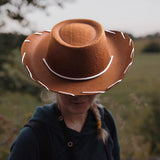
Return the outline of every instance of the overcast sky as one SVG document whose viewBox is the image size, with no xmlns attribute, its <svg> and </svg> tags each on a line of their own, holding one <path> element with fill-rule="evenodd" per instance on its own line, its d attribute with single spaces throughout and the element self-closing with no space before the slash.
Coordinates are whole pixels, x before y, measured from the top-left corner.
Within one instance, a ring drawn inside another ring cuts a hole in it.
<svg viewBox="0 0 160 160">
<path fill-rule="evenodd" d="M 95 20 L 102 24 L 105 29 L 116 30 L 128 32 L 136 36 L 142 36 L 147 34 L 151 34 L 156 32 L 160 32 L 160 0 L 75 0 L 75 3 L 65 3 L 64 10 L 56 6 L 51 6 L 47 8 L 48 16 L 44 13 L 37 11 L 27 14 L 28 19 L 31 21 L 31 27 L 36 31 L 41 31 L 46 29 L 50 29 L 57 23 L 63 20 L 77 18 L 87 18 Z M 17 27 L 16 24 L 12 24 L 12 27 L 15 31 Z M 22 31 L 27 33 L 27 29 Z"/>
</svg>

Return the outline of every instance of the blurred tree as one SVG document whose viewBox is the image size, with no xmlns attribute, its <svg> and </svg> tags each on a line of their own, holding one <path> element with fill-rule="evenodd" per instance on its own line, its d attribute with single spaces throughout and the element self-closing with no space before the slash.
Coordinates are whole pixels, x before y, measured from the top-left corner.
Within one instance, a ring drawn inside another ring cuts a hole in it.
<svg viewBox="0 0 160 160">
<path fill-rule="evenodd" d="M 0 48 L 0 92 L 3 93 L 4 91 L 21 92 L 27 92 L 33 95 L 37 95 L 40 92 L 41 88 L 37 85 L 33 83 L 30 79 L 28 75 L 22 66 L 21 62 L 20 47 L 23 41 L 26 37 L 23 35 L 14 34 L 8 33 L 0 33 L 0 44 L 2 44 Z"/>
<path fill-rule="evenodd" d="M 160 43 L 152 41 L 146 45 L 143 49 L 142 51 L 148 53 L 150 53 L 155 52 L 160 53 Z"/>
<path fill-rule="evenodd" d="M 0 0 L 0 16 L 1 14 L 0 23 L 0 27 L 5 26 L 6 22 L 6 15 L 11 19 L 14 20 L 18 21 L 22 26 L 27 26 L 29 23 L 27 19 L 26 18 L 26 13 L 29 12 L 36 10 L 34 9 L 39 9 L 46 13 L 47 13 L 46 10 L 47 6 L 53 5 L 57 5 L 58 7 L 63 8 L 65 2 L 73 2 L 76 0 Z M 1 16 L 4 15 L 5 15 L 5 16 Z"/>
</svg>

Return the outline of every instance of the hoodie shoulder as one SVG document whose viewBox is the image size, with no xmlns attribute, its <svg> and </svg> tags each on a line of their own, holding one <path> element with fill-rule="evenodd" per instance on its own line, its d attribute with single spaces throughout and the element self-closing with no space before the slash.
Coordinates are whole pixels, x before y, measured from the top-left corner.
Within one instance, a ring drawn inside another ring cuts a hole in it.
<svg viewBox="0 0 160 160">
<path fill-rule="evenodd" d="M 41 122 L 47 125 L 53 124 L 53 123 L 55 120 L 55 116 L 53 112 L 53 108 L 57 106 L 57 104 L 55 103 L 51 103 L 53 104 L 45 104 L 47 105 L 37 107 L 36 110 L 33 115 L 31 119 L 29 120 L 33 120 Z"/>
<path fill-rule="evenodd" d="M 26 160 L 30 159 L 31 160 L 37 160 L 38 158 L 38 153 L 39 149 L 37 139 L 31 128 L 27 127 L 24 127 L 20 132 L 15 142 L 13 143 L 11 147 L 10 152 L 9 160 L 22 160 L 20 159 Z"/>
</svg>

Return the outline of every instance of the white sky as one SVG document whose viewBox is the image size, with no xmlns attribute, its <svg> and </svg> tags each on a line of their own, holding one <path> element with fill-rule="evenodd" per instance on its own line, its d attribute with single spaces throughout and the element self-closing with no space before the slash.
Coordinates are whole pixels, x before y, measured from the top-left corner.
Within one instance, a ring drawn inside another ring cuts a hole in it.
<svg viewBox="0 0 160 160">
<path fill-rule="evenodd" d="M 147 34 L 151 34 L 156 32 L 160 32 L 160 0 L 76 0 L 72 3 L 64 3 L 64 10 L 56 6 L 51 6 L 46 9 L 49 14 L 47 17 L 46 14 L 39 11 L 32 12 L 27 14 L 28 19 L 31 21 L 31 28 L 36 31 L 42 31 L 47 29 L 51 29 L 55 24 L 63 20 L 77 18 L 87 18 L 95 20 L 102 24 L 102 26 L 106 29 L 123 31 L 124 32 L 128 32 L 136 36 L 142 36 Z M 17 29 L 22 30 L 18 28 L 16 23 L 14 25 L 13 23 L 8 26 L 12 26 L 13 31 Z M 23 29 L 23 32 L 28 33 L 28 29 L 25 30 Z M 6 29 L 7 31 L 7 26 Z"/>
</svg>

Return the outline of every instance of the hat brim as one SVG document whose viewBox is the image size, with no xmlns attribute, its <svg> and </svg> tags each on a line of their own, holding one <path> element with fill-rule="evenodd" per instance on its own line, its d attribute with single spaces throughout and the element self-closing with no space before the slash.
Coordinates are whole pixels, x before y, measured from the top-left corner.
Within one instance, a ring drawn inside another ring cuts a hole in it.
<svg viewBox="0 0 160 160">
<path fill-rule="evenodd" d="M 124 76 L 131 65 L 133 60 L 134 52 L 133 43 L 129 36 L 121 32 L 115 31 L 105 31 L 106 39 L 107 44 L 108 48 L 107 52 L 113 57 L 112 61 L 108 70 L 98 77 L 90 80 L 76 81 L 63 79 L 57 76 L 50 71 L 46 66 L 43 61 L 46 56 L 49 43 L 50 33 L 51 32 L 46 31 L 40 32 L 30 35 L 23 43 L 21 52 L 22 56 L 22 62 L 26 68 L 30 75 L 32 79 L 42 86 L 49 90 L 54 92 L 67 94 L 74 95 L 89 95 L 97 93 L 102 93 L 111 88 L 119 82 L 121 81 Z"/>
</svg>

